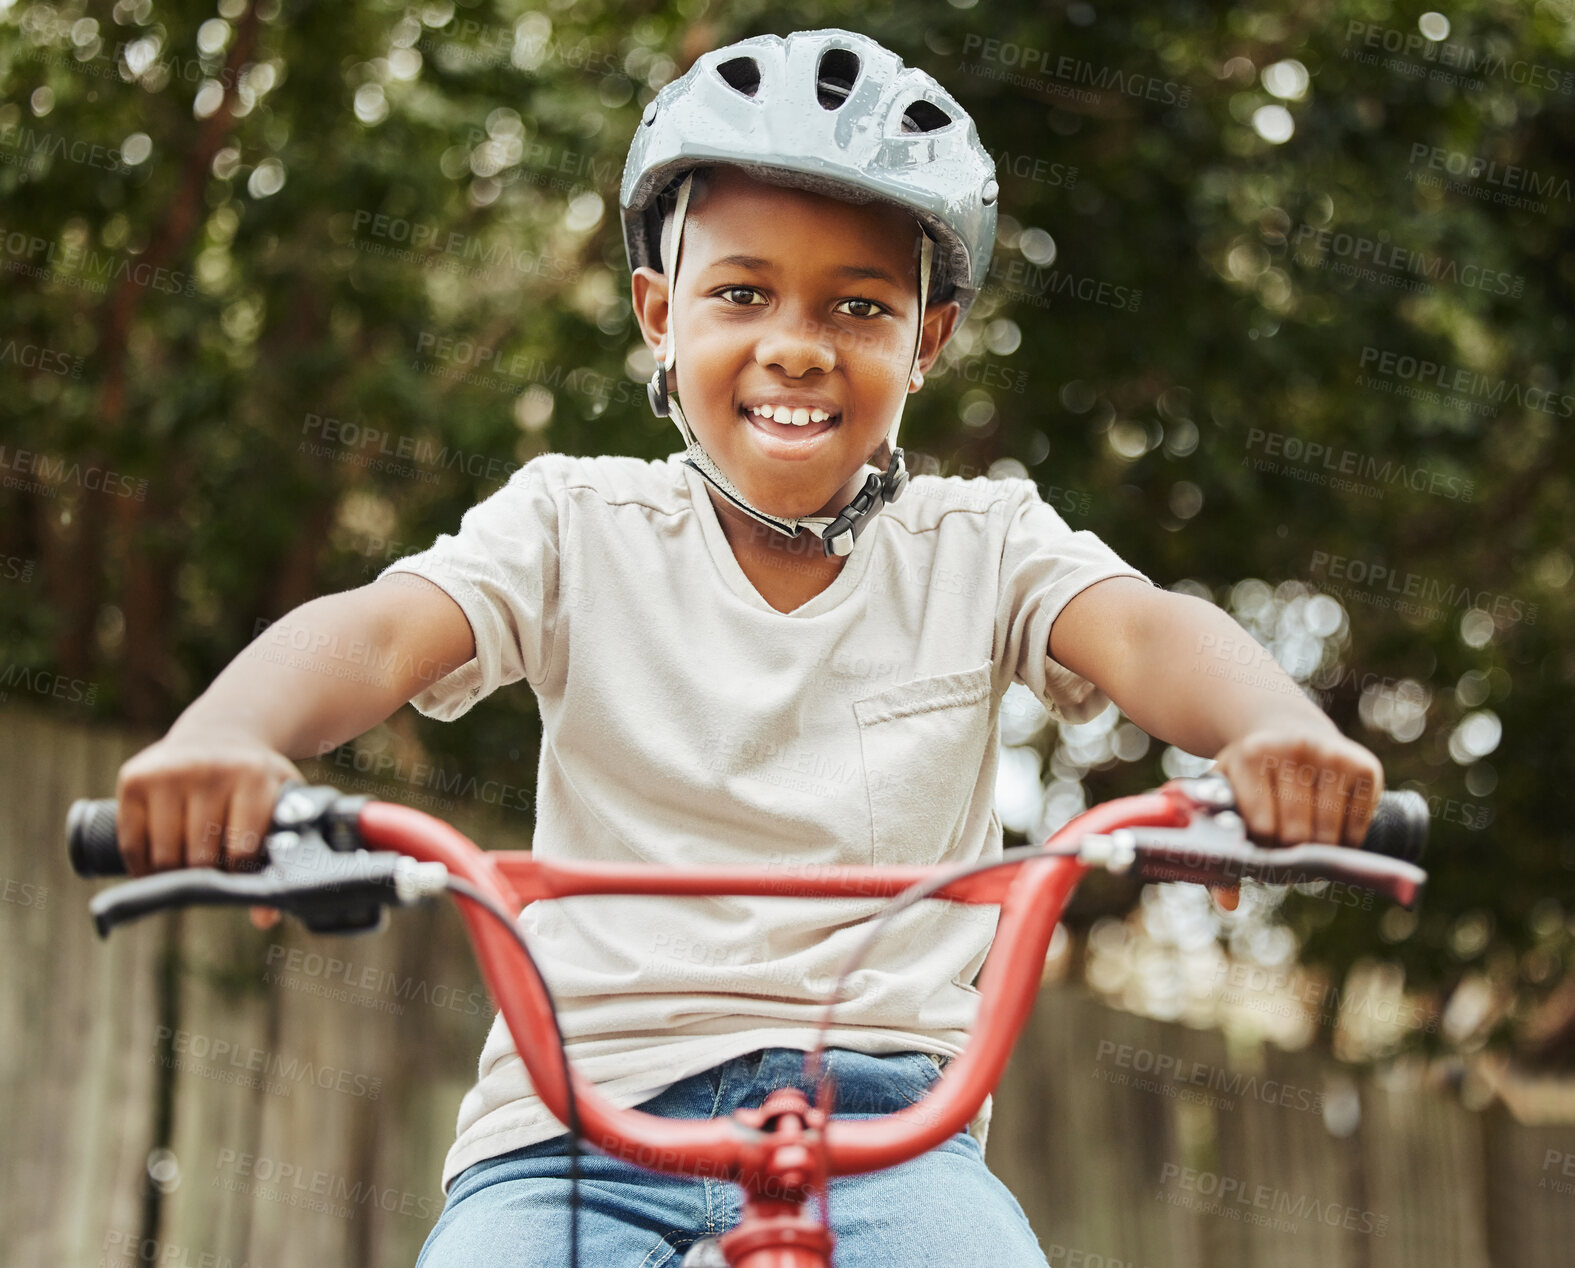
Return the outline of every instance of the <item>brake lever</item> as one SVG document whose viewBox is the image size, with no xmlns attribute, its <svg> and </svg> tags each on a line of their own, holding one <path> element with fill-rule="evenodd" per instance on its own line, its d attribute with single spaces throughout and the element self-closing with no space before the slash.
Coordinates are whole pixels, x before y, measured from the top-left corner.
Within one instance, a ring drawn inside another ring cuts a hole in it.
<svg viewBox="0 0 1575 1268">
<path fill-rule="evenodd" d="M 1119 872 L 1135 865 L 1139 876 L 1146 881 L 1175 881 L 1228 886 L 1247 876 L 1273 885 L 1337 880 L 1373 891 L 1406 908 L 1414 908 L 1426 883 L 1427 873 L 1414 864 L 1337 845 L 1311 843 L 1288 847 L 1258 847 L 1228 830 L 1196 824 L 1183 830 L 1152 827 L 1121 829 L 1109 834 L 1084 837 L 1078 860 Z"/>
<path fill-rule="evenodd" d="M 237 873 L 211 868 L 179 869 L 118 884 L 97 894 L 89 905 L 98 934 L 104 938 L 113 927 L 166 908 L 199 905 L 273 907 L 299 917 L 309 930 L 320 933 L 359 933 L 382 928 L 388 905 L 410 905 L 444 891 L 448 871 L 439 863 L 424 863 L 395 852 L 332 849 L 316 831 L 271 833 L 265 844 L 267 864 L 257 872 Z"/>
<path fill-rule="evenodd" d="M 1079 861 L 1119 873 L 1134 867 L 1143 880 L 1229 885 L 1249 876 L 1270 885 L 1339 880 L 1375 892 L 1409 909 L 1417 905 L 1428 874 L 1414 863 L 1360 849 L 1313 842 L 1289 847 L 1260 847 L 1249 839 L 1245 822 L 1234 808 L 1234 798 L 1227 782 L 1216 774 L 1174 781 L 1172 785 L 1194 808 L 1190 823 L 1184 828 L 1137 826 L 1083 837 L 1076 850 Z"/>
</svg>

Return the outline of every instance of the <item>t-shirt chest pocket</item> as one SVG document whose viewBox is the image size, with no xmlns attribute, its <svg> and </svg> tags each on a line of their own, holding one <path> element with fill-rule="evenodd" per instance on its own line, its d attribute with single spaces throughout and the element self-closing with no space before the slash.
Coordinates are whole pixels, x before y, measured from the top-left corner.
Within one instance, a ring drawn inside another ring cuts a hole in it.
<svg viewBox="0 0 1575 1268">
<path fill-rule="evenodd" d="M 879 864 L 929 864 L 941 861 L 956 835 L 978 779 L 990 733 L 991 664 L 986 662 L 972 669 L 905 682 L 852 702 L 858 724 L 872 819 L 873 839 L 872 862 Z"/>
</svg>

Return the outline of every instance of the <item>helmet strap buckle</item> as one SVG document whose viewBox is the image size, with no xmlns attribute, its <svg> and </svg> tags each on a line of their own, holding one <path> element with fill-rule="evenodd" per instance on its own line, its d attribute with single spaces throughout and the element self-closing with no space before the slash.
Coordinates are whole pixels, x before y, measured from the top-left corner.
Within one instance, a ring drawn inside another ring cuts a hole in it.
<svg viewBox="0 0 1575 1268">
<path fill-rule="evenodd" d="M 905 464 L 904 452 L 901 446 L 893 449 L 888 442 L 883 442 L 883 449 L 890 455 L 886 469 L 881 478 L 882 499 L 884 503 L 891 503 L 896 501 L 908 484 L 909 474 Z M 874 457 L 879 458 L 879 450 Z"/>
<path fill-rule="evenodd" d="M 666 370 L 666 366 L 659 362 L 647 386 L 648 401 L 653 414 L 659 418 L 670 417 L 671 409 Z"/>
<path fill-rule="evenodd" d="M 860 491 L 826 528 L 822 534 L 823 551 L 826 556 L 845 556 L 851 553 L 855 542 L 873 521 L 874 514 L 885 504 L 896 500 L 907 485 L 909 477 L 905 466 L 903 450 L 899 447 L 891 450 L 890 462 L 884 474 L 870 473 Z"/>
</svg>

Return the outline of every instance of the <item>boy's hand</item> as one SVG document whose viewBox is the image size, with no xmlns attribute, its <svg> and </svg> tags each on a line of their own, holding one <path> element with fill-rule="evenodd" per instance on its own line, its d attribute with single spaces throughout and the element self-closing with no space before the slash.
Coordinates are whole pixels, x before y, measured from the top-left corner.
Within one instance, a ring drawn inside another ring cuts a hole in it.
<svg viewBox="0 0 1575 1268">
<path fill-rule="evenodd" d="M 228 870 L 249 870 L 256 865 L 277 797 L 284 783 L 303 778 L 292 762 L 244 731 L 200 726 L 177 729 L 125 762 L 117 778 L 117 837 L 129 875 L 138 876 L 179 867 L 219 867 Z M 271 927 L 280 917 L 272 908 L 252 908 L 252 922 L 260 928 Z"/>
<path fill-rule="evenodd" d="M 1360 847 L 1384 786 L 1383 768 L 1371 751 L 1331 729 L 1272 728 L 1254 731 L 1225 746 L 1216 756 L 1217 769 L 1230 783 L 1250 835 L 1261 844 L 1287 846 L 1309 842 Z M 1232 911 L 1237 904 L 1238 886 L 1210 887 L 1225 908 Z"/>
</svg>

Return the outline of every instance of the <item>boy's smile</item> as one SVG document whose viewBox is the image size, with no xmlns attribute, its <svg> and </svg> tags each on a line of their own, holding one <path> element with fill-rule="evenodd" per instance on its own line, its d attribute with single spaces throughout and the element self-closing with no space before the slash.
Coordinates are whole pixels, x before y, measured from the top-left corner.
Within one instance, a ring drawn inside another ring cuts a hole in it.
<svg viewBox="0 0 1575 1268">
<path fill-rule="evenodd" d="M 909 380 L 918 311 L 918 225 L 909 214 L 882 203 L 852 204 L 810 192 L 757 182 L 735 168 L 719 167 L 694 186 L 684 224 L 674 310 L 677 346 L 672 385 L 695 436 L 749 502 L 784 518 L 837 513 L 862 485 L 861 469 L 880 448 L 904 394 L 917 389 L 954 326 L 959 307 L 953 302 L 927 307 L 918 366 Z M 641 267 L 633 277 L 634 306 L 647 341 L 662 356 L 670 315 L 667 276 Z"/>
</svg>

